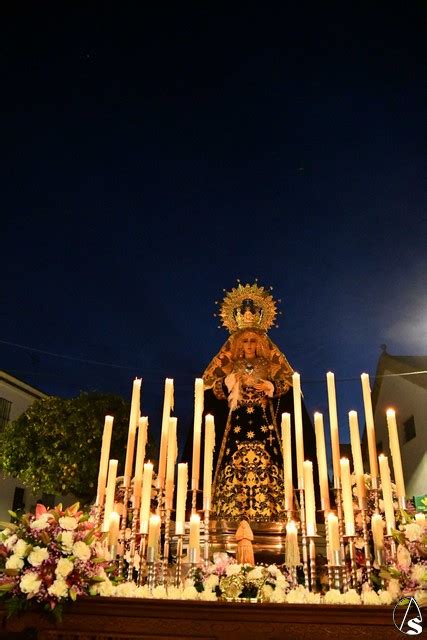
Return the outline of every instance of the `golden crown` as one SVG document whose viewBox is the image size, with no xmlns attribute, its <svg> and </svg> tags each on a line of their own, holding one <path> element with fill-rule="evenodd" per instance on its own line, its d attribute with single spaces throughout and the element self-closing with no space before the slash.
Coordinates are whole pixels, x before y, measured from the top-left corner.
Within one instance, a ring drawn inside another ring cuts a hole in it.
<svg viewBox="0 0 427 640">
<path fill-rule="evenodd" d="M 222 325 L 228 329 L 230 333 L 243 329 L 258 329 L 266 332 L 274 323 L 277 313 L 276 306 L 276 302 L 269 291 L 255 284 L 251 284 L 242 285 L 239 281 L 238 285 L 229 292 L 227 292 L 221 304 L 219 315 L 222 321 Z"/>
</svg>

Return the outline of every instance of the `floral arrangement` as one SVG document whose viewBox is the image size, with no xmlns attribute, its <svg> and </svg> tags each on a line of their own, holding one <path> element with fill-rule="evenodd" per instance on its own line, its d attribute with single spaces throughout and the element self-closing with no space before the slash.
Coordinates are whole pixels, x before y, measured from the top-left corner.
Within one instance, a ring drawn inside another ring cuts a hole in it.
<svg viewBox="0 0 427 640">
<path fill-rule="evenodd" d="M 385 563 L 380 572 L 379 577 L 387 582 L 388 589 L 396 597 L 401 595 L 414 596 L 420 606 L 427 604 L 427 523 L 414 520 L 408 513 L 401 511 L 402 521 L 398 529 L 394 530 L 392 535 L 393 543 L 389 538 L 385 543 Z M 392 554 L 392 546 L 396 548 L 396 552 Z"/>
<path fill-rule="evenodd" d="M 12 523 L 4 523 L 5 527 L 0 534 L 0 596 L 7 599 L 9 614 L 23 610 L 36 603 L 60 617 L 62 604 L 68 600 L 74 601 L 77 597 L 98 594 L 97 585 L 108 580 L 109 557 L 104 541 L 105 534 L 101 534 L 89 518 L 89 514 L 79 511 L 79 503 L 63 510 L 61 505 L 49 510 L 39 503 L 34 514 L 26 514 L 19 517 L 11 511 Z"/>
</svg>

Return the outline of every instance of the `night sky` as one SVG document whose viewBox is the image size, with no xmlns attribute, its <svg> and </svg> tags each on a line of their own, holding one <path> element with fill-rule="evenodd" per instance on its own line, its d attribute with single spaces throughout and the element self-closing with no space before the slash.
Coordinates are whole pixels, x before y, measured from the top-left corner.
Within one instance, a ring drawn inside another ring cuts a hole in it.
<svg viewBox="0 0 427 640">
<path fill-rule="evenodd" d="M 426 176 L 425 3 L 401 3 L 394 8 L 384 3 L 341 3 L 321 11 L 308 3 L 285 3 L 282 9 L 250 3 L 240 10 L 211 3 L 161 3 L 158 8 L 138 9 L 137 3 L 30 3 L 2 9 L 1 66 L 2 106 L 0 368 L 48 393 L 70 397 L 85 389 L 117 393 L 130 399 L 133 378 L 143 377 L 142 409 L 149 417 L 152 436 L 158 437 L 165 376 L 174 378 L 178 424 L 182 440 L 191 427 L 194 378 L 201 374 L 228 334 L 217 326 L 215 303 L 240 280 L 272 287 L 283 315 L 270 335 L 300 375 L 307 408 L 327 412 L 326 371 L 335 371 L 342 441 L 349 441 L 346 413 L 351 409 L 362 410 L 360 373 L 369 372 L 372 383 L 382 343 L 395 355 L 427 354 L 427 217 L 425 211 Z"/>
</svg>

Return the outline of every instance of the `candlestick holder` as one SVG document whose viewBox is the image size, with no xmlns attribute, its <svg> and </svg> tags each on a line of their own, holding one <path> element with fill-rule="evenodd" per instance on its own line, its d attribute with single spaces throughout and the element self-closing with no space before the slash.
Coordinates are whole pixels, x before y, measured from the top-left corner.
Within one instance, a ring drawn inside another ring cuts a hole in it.
<svg viewBox="0 0 427 640">
<path fill-rule="evenodd" d="M 304 585 L 308 590 L 310 586 L 308 557 L 307 540 L 306 526 L 305 515 L 305 506 L 304 489 L 299 488 L 300 515 L 301 533 L 302 551 L 303 563 L 304 581 Z"/>
<path fill-rule="evenodd" d="M 379 513 L 379 493 L 378 482 L 378 478 L 372 475 L 371 480 L 371 489 L 370 491 L 373 496 L 374 504 L 374 511 L 375 513 Z"/>
<path fill-rule="evenodd" d="M 104 495 L 97 503 L 95 507 L 95 527 L 99 529 L 101 526 L 104 512 L 105 500 L 105 493 Z"/>
<path fill-rule="evenodd" d="M 194 586 L 194 583 L 198 561 L 199 550 L 193 547 L 189 549 L 189 557 L 190 567 L 187 574 L 187 578 L 191 579 Z"/>
<path fill-rule="evenodd" d="M 141 586 L 143 582 L 144 573 L 147 563 L 145 558 L 147 549 L 146 550 L 147 540 L 148 536 L 147 533 L 142 533 L 141 537 L 139 549 L 139 556 L 140 558 L 138 572 L 138 586 Z"/>
<path fill-rule="evenodd" d="M 359 499 L 360 511 L 362 523 L 362 531 L 364 546 L 365 563 L 369 584 L 371 580 L 372 571 L 371 556 L 369 540 L 369 536 L 367 524 L 367 507 L 366 498 L 361 498 L 363 499 Z"/>
<path fill-rule="evenodd" d="M 309 549 L 310 571 L 310 590 L 314 593 L 316 590 L 317 575 L 316 556 L 316 539 L 319 539 L 321 537 L 317 534 L 311 534 L 307 536 L 309 539 Z"/>
<path fill-rule="evenodd" d="M 329 510 L 325 509 L 323 510 L 324 518 L 325 533 L 326 551 L 326 556 L 328 561 L 327 563 L 328 581 L 328 585 L 331 590 L 333 587 L 333 575 L 331 559 L 330 554 L 329 536 L 328 517 Z"/>
<path fill-rule="evenodd" d="M 344 535 L 344 539 L 348 545 L 350 561 L 350 583 L 353 589 L 358 590 L 359 585 L 357 578 L 357 570 L 355 548 L 355 535 Z"/>
<path fill-rule="evenodd" d="M 343 536 L 344 532 L 344 528 L 342 502 L 342 492 L 339 478 L 335 476 L 334 483 L 334 487 L 335 499 L 337 511 L 338 525 L 340 545 L 341 556 L 343 565 L 343 570 L 346 575 L 343 579 L 343 588 L 347 591 L 347 586 L 349 582 L 349 576 L 347 571 L 347 567 L 345 563 L 345 551 L 344 538 Z"/>
<path fill-rule="evenodd" d="M 156 570 L 155 551 L 154 547 L 147 547 L 147 585 L 151 593 L 154 588 L 155 588 L 156 584 Z"/>
<path fill-rule="evenodd" d="M 121 526 L 119 534 L 119 545 L 121 546 L 121 550 L 119 556 L 118 571 L 118 575 L 121 576 L 123 575 L 125 552 L 126 554 L 126 538 L 127 520 L 128 506 L 130 491 L 130 485 L 128 486 L 124 485 L 124 492 L 123 501 L 122 505 Z"/>
<path fill-rule="evenodd" d="M 181 587 L 182 581 L 182 573 L 183 551 L 183 535 L 178 533 L 177 538 L 176 564 L 175 579 L 175 587 Z"/>
<path fill-rule="evenodd" d="M 390 554 L 395 561 L 397 557 L 397 549 L 396 542 L 394 538 L 391 534 L 387 534 L 383 536 L 385 537 L 384 538 L 389 541 Z"/>
<path fill-rule="evenodd" d="M 160 551 L 159 570 L 159 578 L 158 583 L 163 584 L 167 583 L 170 549 L 170 530 L 171 514 L 171 510 L 167 504 L 163 514 L 163 530 L 164 534 L 163 541 L 163 555 Z"/>
<path fill-rule="evenodd" d="M 400 509 L 405 511 L 406 509 L 406 497 L 404 496 L 398 496 L 398 504 Z"/>
<path fill-rule="evenodd" d="M 206 506 L 204 510 L 204 564 L 206 568 L 209 563 L 209 531 L 210 511 L 209 506 Z"/>
<path fill-rule="evenodd" d="M 129 559 L 127 581 L 133 581 L 133 574 L 135 566 L 136 542 L 136 535 L 137 527 L 139 523 L 139 501 L 136 499 L 133 505 L 132 516 L 131 534 L 129 541 Z"/>
</svg>

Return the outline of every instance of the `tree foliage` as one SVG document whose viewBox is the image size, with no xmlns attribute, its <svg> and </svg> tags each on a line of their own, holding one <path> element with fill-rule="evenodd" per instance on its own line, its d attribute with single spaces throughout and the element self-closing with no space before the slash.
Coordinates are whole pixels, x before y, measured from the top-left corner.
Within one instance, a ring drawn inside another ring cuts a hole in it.
<svg viewBox="0 0 427 640">
<path fill-rule="evenodd" d="M 64 399 L 57 397 L 49 397 L 35 401 L 17 420 L 8 424 L 0 435 L 0 465 L 5 472 L 17 478 L 36 493 L 45 492 L 59 495 L 71 493 L 84 502 L 88 502 L 95 498 L 102 438 L 105 415 L 112 415 L 114 419 L 110 456 L 119 460 L 119 473 L 123 471 L 129 421 L 130 406 L 121 397 L 109 394 L 81 393 L 78 397 L 71 399 Z M 149 444 L 147 446 L 147 455 L 151 453 Z"/>
</svg>

